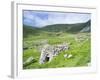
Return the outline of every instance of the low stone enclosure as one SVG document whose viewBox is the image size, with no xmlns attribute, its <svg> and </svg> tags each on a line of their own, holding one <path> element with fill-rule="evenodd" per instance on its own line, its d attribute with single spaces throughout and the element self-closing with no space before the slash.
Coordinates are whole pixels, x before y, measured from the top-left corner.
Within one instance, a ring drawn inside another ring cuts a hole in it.
<svg viewBox="0 0 100 80">
<path fill-rule="evenodd" d="M 43 64 L 48 61 L 49 63 L 53 58 L 54 56 L 58 56 L 61 51 L 68 50 L 69 49 L 69 45 L 66 43 L 62 43 L 64 44 L 54 45 L 55 46 L 47 44 L 45 45 L 44 46 L 41 50 L 41 53 L 39 63 L 42 64 Z M 71 55 L 70 54 L 70 56 L 71 56 Z"/>
</svg>

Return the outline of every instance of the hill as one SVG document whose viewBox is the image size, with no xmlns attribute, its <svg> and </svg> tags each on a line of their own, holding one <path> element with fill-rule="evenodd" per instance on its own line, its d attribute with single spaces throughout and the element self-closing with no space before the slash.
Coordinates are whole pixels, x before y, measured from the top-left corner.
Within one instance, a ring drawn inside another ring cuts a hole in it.
<svg viewBox="0 0 100 80">
<path fill-rule="evenodd" d="M 90 25 L 91 27 L 91 20 L 88 21 L 84 23 L 68 24 L 60 24 L 48 25 L 41 28 L 34 27 L 30 26 L 23 25 L 23 34 L 25 38 L 27 35 L 37 35 L 42 32 L 44 31 L 47 32 L 66 32 L 71 33 L 84 32 L 90 32 L 91 30 Z"/>
<path fill-rule="evenodd" d="M 33 34 L 31 35 L 36 35 L 40 32 L 38 28 L 30 26 L 24 25 L 23 26 L 23 37 L 28 37 L 26 36 Z"/>
<path fill-rule="evenodd" d="M 49 25 L 42 28 L 40 28 L 44 31 L 55 32 L 61 32 L 59 31 L 64 32 L 72 32 L 70 33 L 76 32 L 80 32 L 82 29 L 82 32 L 90 32 L 90 27 L 91 21 L 89 20 L 88 22 L 84 23 L 70 24 L 61 24 Z"/>
</svg>

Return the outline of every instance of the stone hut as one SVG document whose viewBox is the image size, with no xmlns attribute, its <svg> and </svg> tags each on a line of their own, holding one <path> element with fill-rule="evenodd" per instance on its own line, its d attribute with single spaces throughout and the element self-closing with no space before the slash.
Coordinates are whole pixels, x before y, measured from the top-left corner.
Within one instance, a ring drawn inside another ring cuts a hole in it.
<svg viewBox="0 0 100 80">
<path fill-rule="evenodd" d="M 41 53 L 39 63 L 42 64 L 48 61 L 50 62 L 53 58 L 53 57 L 58 55 L 61 51 L 68 50 L 69 46 L 68 48 L 68 44 L 63 44 L 52 46 L 48 44 L 47 44 L 42 48 Z"/>
</svg>

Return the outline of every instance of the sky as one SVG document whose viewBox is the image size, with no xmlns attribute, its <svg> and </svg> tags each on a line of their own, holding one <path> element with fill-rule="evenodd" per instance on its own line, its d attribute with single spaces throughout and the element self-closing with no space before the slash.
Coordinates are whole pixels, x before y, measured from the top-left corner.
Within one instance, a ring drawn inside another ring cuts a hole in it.
<svg viewBox="0 0 100 80">
<path fill-rule="evenodd" d="M 24 10 L 23 13 L 23 24 L 26 25 L 36 27 L 40 27 L 38 28 L 43 27 L 47 25 L 58 24 L 68 24 L 81 23 L 86 22 L 91 19 L 91 14 L 87 13 L 73 13 L 65 12 L 67 13 L 61 12 L 52 12 L 40 11 L 36 11 Z"/>
</svg>

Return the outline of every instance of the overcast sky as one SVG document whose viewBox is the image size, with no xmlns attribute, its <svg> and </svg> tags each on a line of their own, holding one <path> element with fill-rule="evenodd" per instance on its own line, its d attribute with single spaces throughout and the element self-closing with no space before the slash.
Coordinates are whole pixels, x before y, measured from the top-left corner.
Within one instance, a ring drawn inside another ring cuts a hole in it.
<svg viewBox="0 0 100 80">
<path fill-rule="evenodd" d="M 85 13 L 68 13 L 56 12 L 52 12 L 38 11 L 34 11 L 24 10 L 23 13 L 23 24 L 35 27 L 42 27 L 47 25 L 58 24 L 69 24 L 80 23 L 87 22 L 90 18 L 91 20 L 91 14 Z"/>
</svg>

